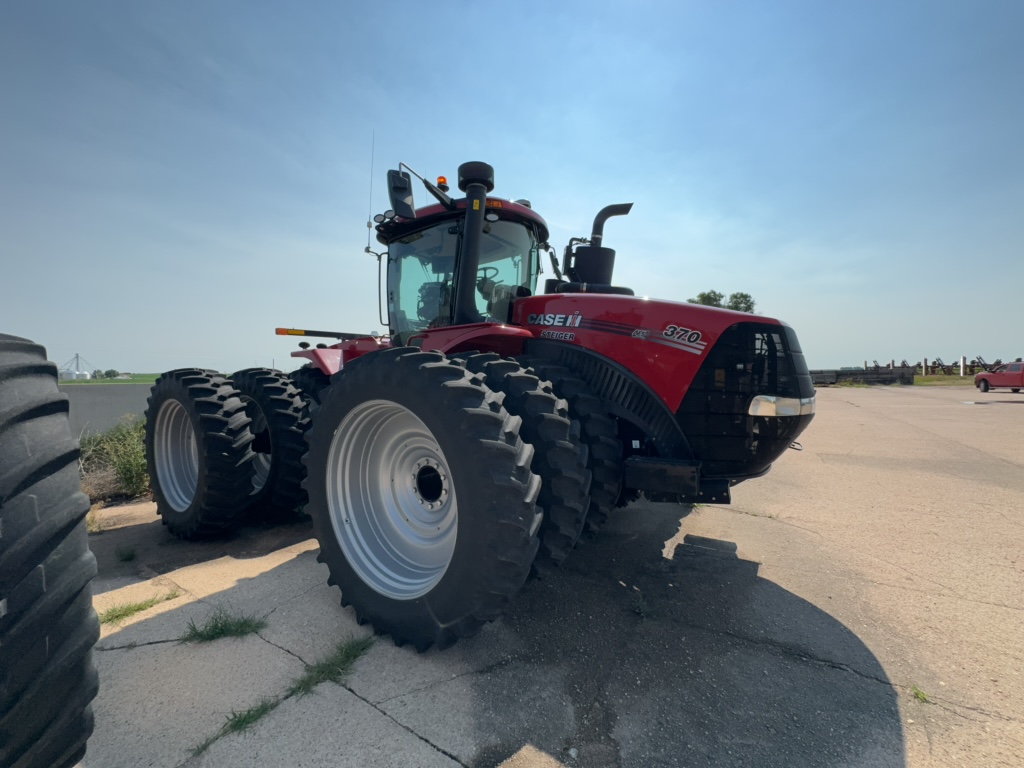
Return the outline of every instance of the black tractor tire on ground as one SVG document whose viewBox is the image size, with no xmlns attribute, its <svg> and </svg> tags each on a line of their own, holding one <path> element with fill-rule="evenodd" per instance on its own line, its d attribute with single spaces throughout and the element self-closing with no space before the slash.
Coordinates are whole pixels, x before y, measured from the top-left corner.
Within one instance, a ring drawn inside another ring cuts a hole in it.
<svg viewBox="0 0 1024 768">
<path fill-rule="evenodd" d="M 541 480 L 529 470 L 534 450 L 518 436 L 519 421 L 501 406 L 502 398 L 462 366 L 439 353 L 401 347 L 367 354 L 347 365 L 322 394 L 321 406 L 307 434 L 307 504 L 321 548 L 318 559 L 330 568 L 329 584 L 340 586 L 343 606 L 352 605 L 359 623 L 370 622 L 378 633 L 389 633 L 397 645 L 412 643 L 420 652 L 434 645 L 442 648 L 477 632 L 484 623 L 496 619 L 525 581 L 537 551 L 541 513 L 536 504 Z"/>
<path fill-rule="evenodd" d="M 94 724 L 90 703 L 98 691 L 98 678 L 92 662 L 92 649 L 99 636 L 99 624 L 92 605 L 89 583 L 96 572 L 96 560 L 89 550 L 85 518 L 91 504 L 80 490 L 79 446 L 69 430 L 67 397 L 58 391 L 56 366 L 46 361 L 45 349 L 27 340 L 0 333 L 0 765 L 15 768 L 63 768 L 81 761 Z"/>
<path fill-rule="evenodd" d="M 145 444 L 149 477 L 158 512 L 170 532 L 182 539 L 191 540 L 223 535 L 238 522 L 246 510 L 252 489 L 255 456 L 251 448 L 253 439 L 243 401 L 229 379 L 214 371 L 199 369 L 178 369 L 160 375 L 152 388 L 146 413 Z"/>
<path fill-rule="evenodd" d="M 990 389 L 990 385 L 988 381 L 983 378 L 979 384 L 979 388 L 982 393 L 987 393 Z"/>
<path fill-rule="evenodd" d="M 277 370 L 264 368 L 251 368 L 236 372 L 231 377 L 232 384 L 239 392 L 251 422 L 249 428 L 254 437 L 251 447 L 255 454 L 253 479 L 248 509 L 249 513 L 275 519 L 294 517 L 297 510 L 305 504 L 306 496 L 301 484 L 304 477 L 302 458 L 306 450 L 304 435 L 309 422 L 302 393 L 292 383 L 289 377 Z"/>
<path fill-rule="evenodd" d="M 623 451 L 616 424 L 599 398 L 589 385 L 568 368 L 533 356 L 518 357 L 520 364 L 534 371 L 541 379 L 550 382 L 556 395 L 568 402 L 570 416 L 579 421 L 581 428 L 581 441 L 588 449 L 588 467 L 591 471 L 590 506 L 586 516 L 586 527 L 589 532 L 596 532 L 602 528 L 621 497 L 623 485 Z"/>
<path fill-rule="evenodd" d="M 308 404 L 318 406 L 322 391 L 330 385 L 330 379 L 325 373 L 315 366 L 308 364 L 290 373 L 289 377 L 296 388 L 300 390 L 301 394 Z"/>
<path fill-rule="evenodd" d="M 581 428 L 578 421 L 570 419 L 567 402 L 556 396 L 550 383 L 542 380 L 515 361 L 493 353 L 459 355 L 470 372 L 482 375 L 486 384 L 491 390 L 504 394 L 503 406 L 511 415 L 521 417 L 520 437 L 535 448 L 531 469 L 542 481 L 537 503 L 544 515 L 540 531 L 540 547 L 533 566 L 534 575 L 542 575 L 553 565 L 560 565 L 571 551 L 583 531 L 590 503 L 589 494 L 591 473 L 587 466 L 588 449 L 580 441 Z"/>
</svg>

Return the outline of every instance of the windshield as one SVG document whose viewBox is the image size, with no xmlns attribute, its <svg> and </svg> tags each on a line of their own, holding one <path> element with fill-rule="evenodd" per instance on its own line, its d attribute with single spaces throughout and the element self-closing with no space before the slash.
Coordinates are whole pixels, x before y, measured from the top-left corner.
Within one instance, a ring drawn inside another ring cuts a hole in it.
<svg viewBox="0 0 1024 768">
<path fill-rule="evenodd" d="M 388 252 L 388 303 L 391 332 L 400 340 L 410 333 L 450 324 L 453 316 L 454 282 L 457 256 L 461 245 L 464 220 L 447 221 L 391 241 Z M 531 295 L 536 289 L 539 253 L 537 240 L 532 228 L 518 221 L 485 222 L 481 243 L 480 265 L 475 277 L 477 309 L 487 322 L 507 322 L 511 300 L 518 296 Z"/>
</svg>

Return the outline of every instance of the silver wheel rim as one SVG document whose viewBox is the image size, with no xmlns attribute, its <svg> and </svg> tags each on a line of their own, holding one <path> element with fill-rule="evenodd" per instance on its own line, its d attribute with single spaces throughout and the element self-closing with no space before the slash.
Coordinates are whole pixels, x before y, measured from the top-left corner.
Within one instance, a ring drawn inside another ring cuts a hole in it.
<svg viewBox="0 0 1024 768">
<path fill-rule="evenodd" d="M 366 401 L 349 412 L 334 434 L 328 455 L 326 476 L 328 509 L 334 533 L 348 563 L 363 582 L 382 595 L 399 600 L 411 600 L 426 594 L 443 578 L 454 552 L 457 533 L 457 504 L 449 466 L 435 438 L 423 422 L 409 410 L 388 400 Z"/>
<path fill-rule="evenodd" d="M 161 405 L 156 418 L 154 445 L 154 463 L 160 487 L 166 500 L 175 511 L 183 512 L 192 504 L 197 487 L 199 474 L 199 460 L 194 428 L 186 408 L 178 400 L 168 400 Z"/>
<path fill-rule="evenodd" d="M 259 493 L 265 486 L 268 479 L 272 461 L 272 445 L 269 452 L 254 452 L 252 486 L 251 496 Z M 241 399 L 245 407 L 246 415 L 251 419 L 250 430 L 255 437 L 268 430 L 267 420 L 261 408 L 255 401 L 248 397 L 242 396 Z"/>
</svg>

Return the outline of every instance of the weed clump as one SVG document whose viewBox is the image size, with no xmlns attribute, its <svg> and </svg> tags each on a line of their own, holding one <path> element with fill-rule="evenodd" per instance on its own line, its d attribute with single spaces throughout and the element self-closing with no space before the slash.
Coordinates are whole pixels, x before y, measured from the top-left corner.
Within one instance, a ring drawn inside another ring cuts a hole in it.
<svg viewBox="0 0 1024 768">
<path fill-rule="evenodd" d="M 136 416 L 126 415 L 111 429 L 103 433 L 86 435 L 81 441 L 80 467 L 83 489 L 93 500 L 123 497 L 135 498 L 148 492 L 150 487 L 144 445 L 144 422 Z"/>
<path fill-rule="evenodd" d="M 196 625 L 194 620 L 190 620 L 187 630 L 180 639 L 181 642 L 207 642 L 226 637 L 240 637 L 258 632 L 265 628 L 268 622 L 263 618 L 252 616 L 234 616 L 224 611 L 217 611 L 201 626 Z"/>
</svg>

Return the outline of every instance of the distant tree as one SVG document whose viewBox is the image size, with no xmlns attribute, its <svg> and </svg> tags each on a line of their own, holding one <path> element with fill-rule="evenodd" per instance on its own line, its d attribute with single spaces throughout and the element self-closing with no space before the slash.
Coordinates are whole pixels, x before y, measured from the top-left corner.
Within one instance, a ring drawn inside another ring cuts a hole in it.
<svg viewBox="0 0 1024 768">
<path fill-rule="evenodd" d="M 688 299 L 688 303 L 698 304 L 708 306 L 723 307 L 722 301 L 726 297 L 721 293 L 713 290 L 698 293 L 696 298 Z"/>
<path fill-rule="evenodd" d="M 754 313 L 755 309 L 755 302 L 751 295 L 744 292 L 735 292 L 730 295 L 725 305 L 727 308 L 738 311 L 750 313 Z"/>
<path fill-rule="evenodd" d="M 92 378 L 95 379 L 102 379 L 103 377 L 103 371 L 96 369 L 92 374 Z"/>
<path fill-rule="evenodd" d="M 103 372 L 103 377 L 110 379 L 117 378 L 120 372 L 114 369 L 109 369 Z"/>
<path fill-rule="evenodd" d="M 712 290 L 699 293 L 696 298 L 687 299 L 689 303 L 725 308 L 743 312 L 751 313 L 755 312 L 755 301 L 750 294 L 742 292 L 734 292 L 725 301 L 725 294 Z"/>
</svg>

